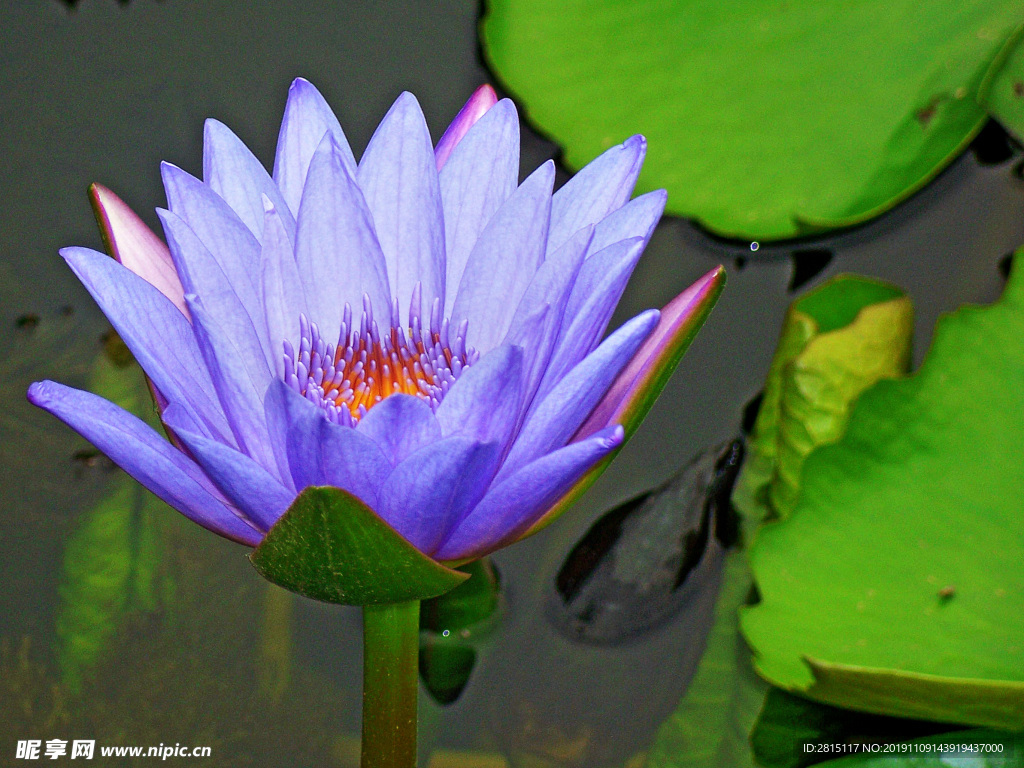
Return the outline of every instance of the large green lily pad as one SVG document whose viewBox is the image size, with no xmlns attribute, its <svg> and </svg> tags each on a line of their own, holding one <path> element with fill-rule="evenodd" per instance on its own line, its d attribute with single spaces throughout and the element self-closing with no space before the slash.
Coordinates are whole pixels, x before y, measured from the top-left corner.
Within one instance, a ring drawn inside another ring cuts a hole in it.
<svg viewBox="0 0 1024 768">
<path fill-rule="evenodd" d="M 466 573 L 447 568 L 420 552 L 356 497 L 336 487 L 309 487 L 302 491 L 249 557 L 256 570 L 270 581 L 290 591 L 325 602 L 353 605 L 388 604 L 436 597 L 456 587 L 470 576 Z"/>
<path fill-rule="evenodd" d="M 880 381 L 859 398 L 840 442 L 814 450 L 804 466 L 799 500 L 789 519 L 764 525 L 753 544 L 750 561 L 763 602 L 742 612 L 742 628 L 754 651 L 759 673 L 776 685 L 827 703 L 865 711 L 941 721 L 1024 729 L 1024 469 L 1021 459 L 1024 410 L 1024 271 L 1018 263 L 1001 300 L 988 308 L 966 307 L 940 321 L 930 353 L 918 373 L 906 379 Z"/>
<path fill-rule="evenodd" d="M 668 212 L 694 218 L 719 235 L 767 240 L 794 237 L 864 221 L 892 207 L 931 179 L 968 143 L 987 117 L 977 98 L 991 68 L 1024 16 L 1020 0 L 935 0 L 867 0 L 853 4 L 839 0 L 745 0 L 728 4 L 693 0 L 490 0 L 482 28 L 483 49 L 496 75 L 521 102 L 533 123 L 565 148 L 565 161 L 574 170 L 633 133 L 646 134 L 650 148 L 639 186 L 644 190 L 665 187 L 669 192 Z"/>
</svg>

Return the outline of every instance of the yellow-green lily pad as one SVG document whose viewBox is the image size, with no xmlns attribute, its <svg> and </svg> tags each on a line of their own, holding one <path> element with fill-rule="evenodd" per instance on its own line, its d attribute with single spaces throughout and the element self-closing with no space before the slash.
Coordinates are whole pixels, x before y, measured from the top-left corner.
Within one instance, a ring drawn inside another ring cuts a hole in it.
<svg viewBox="0 0 1024 768">
<path fill-rule="evenodd" d="M 863 391 L 880 379 L 901 376 L 909 370 L 913 324 L 913 303 L 900 289 L 886 283 L 854 275 L 839 275 L 794 302 L 787 313 L 776 352 L 769 370 L 761 405 L 748 446 L 749 453 L 733 499 L 749 520 L 787 516 L 798 496 L 803 463 L 814 448 L 836 441 L 844 432 L 852 405 Z"/>
</svg>

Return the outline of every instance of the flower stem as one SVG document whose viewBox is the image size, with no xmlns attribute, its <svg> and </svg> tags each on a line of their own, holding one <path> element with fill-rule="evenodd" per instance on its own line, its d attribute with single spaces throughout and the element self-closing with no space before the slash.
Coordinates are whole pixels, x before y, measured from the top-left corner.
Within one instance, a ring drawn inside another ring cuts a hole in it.
<svg viewBox="0 0 1024 768">
<path fill-rule="evenodd" d="M 415 768 L 416 760 L 419 622 L 420 601 L 363 606 L 364 642 L 363 706 L 361 768 Z"/>
</svg>

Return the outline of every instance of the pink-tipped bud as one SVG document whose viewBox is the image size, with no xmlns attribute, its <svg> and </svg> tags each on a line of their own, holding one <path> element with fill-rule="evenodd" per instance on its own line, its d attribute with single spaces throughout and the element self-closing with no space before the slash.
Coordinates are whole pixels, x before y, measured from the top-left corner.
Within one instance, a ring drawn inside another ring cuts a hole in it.
<svg viewBox="0 0 1024 768">
<path fill-rule="evenodd" d="M 185 316 L 190 317 L 184 299 L 184 292 L 170 253 L 163 241 L 113 192 L 100 184 L 93 184 L 89 190 L 90 199 L 109 255 L 155 287 L 176 305 Z"/>
<path fill-rule="evenodd" d="M 629 437 L 635 430 L 657 398 L 684 353 L 714 306 L 725 284 L 725 270 L 720 266 L 705 274 L 696 282 L 677 296 L 662 309 L 658 324 L 631 360 L 619 375 L 574 438 L 581 439 L 612 424 L 623 424 Z"/>
<path fill-rule="evenodd" d="M 471 128 L 498 100 L 496 92 L 490 85 L 484 84 L 475 91 L 446 130 L 436 146 L 435 154 L 438 171 L 442 168 L 456 146 Z"/>
</svg>

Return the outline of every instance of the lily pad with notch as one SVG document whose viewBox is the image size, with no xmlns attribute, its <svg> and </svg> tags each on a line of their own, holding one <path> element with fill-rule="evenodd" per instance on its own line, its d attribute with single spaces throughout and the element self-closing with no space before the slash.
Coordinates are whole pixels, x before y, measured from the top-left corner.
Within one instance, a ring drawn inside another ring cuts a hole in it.
<svg viewBox="0 0 1024 768">
<path fill-rule="evenodd" d="M 1024 110 L 1013 86 L 1022 81 L 1019 53 L 1004 65 L 1007 48 L 1020 40 L 1021 9 L 1018 3 L 894 0 L 876 0 L 852 4 L 834 0 L 749 1 L 740 3 L 666 2 L 622 0 L 490 0 L 481 28 L 482 47 L 492 69 L 540 130 L 565 148 L 564 160 L 572 170 L 634 133 L 644 134 L 651 144 L 638 189 L 668 189 L 668 213 L 692 218 L 717 235 L 761 241 L 790 239 L 859 223 L 885 212 L 927 183 L 964 150 L 992 113 L 1012 129 L 1024 125 Z"/>
</svg>

